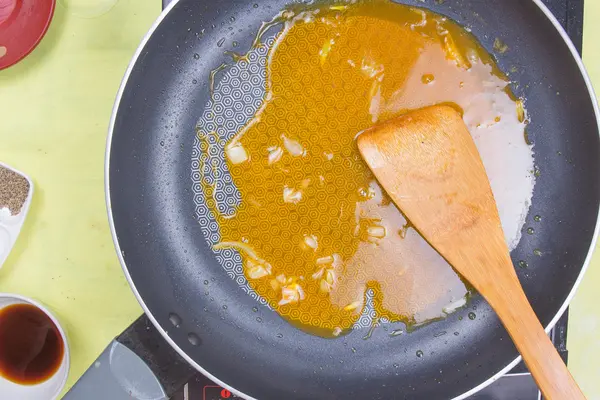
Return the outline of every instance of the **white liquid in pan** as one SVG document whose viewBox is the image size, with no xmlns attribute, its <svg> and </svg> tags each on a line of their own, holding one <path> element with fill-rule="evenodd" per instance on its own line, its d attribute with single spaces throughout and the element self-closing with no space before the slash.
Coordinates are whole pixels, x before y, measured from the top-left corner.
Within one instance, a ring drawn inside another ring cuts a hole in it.
<svg viewBox="0 0 600 400">
<path fill-rule="evenodd" d="M 441 102 L 452 102 L 458 104 L 464 111 L 464 119 L 475 141 L 486 169 L 496 201 L 506 240 L 511 251 L 517 246 L 531 201 L 535 182 L 533 148 L 525 142 L 524 136 L 525 122 L 521 122 L 515 110 L 515 102 L 504 90 L 508 82 L 491 73 L 491 66 L 475 62 L 469 71 L 457 69 L 450 78 L 444 66 L 445 54 L 438 46 L 431 46 L 425 49 L 411 72 L 404 88 L 393 95 L 388 104 L 388 110 L 392 112 L 407 108 L 418 108 Z M 422 77 L 425 73 L 435 76 L 445 76 L 445 79 L 438 79 L 427 85 L 423 85 Z M 496 116 L 502 116 L 497 123 Z M 455 90 L 460 86 L 462 90 Z"/>
</svg>

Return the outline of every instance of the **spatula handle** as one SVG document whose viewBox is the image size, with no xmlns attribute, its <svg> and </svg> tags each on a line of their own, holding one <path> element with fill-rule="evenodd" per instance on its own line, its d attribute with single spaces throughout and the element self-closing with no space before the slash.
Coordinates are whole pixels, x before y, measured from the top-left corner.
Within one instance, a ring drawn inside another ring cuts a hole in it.
<svg viewBox="0 0 600 400">
<path fill-rule="evenodd" d="M 547 400 L 585 400 L 585 396 L 580 389 L 548 336 L 540 323 L 518 281 L 516 275 L 512 274 L 505 279 L 516 280 L 505 285 L 495 285 L 498 289 L 495 294 L 489 293 L 487 300 L 499 315 L 542 393 Z"/>
</svg>

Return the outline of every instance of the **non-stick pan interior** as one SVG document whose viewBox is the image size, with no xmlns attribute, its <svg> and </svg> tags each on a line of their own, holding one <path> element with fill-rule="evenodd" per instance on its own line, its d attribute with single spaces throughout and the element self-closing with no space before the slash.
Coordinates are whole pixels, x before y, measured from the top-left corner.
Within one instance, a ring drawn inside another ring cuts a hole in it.
<svg viewBox="0 0 600 400">
<path fill-rule="evenodd" d="M 388 398 L 446 399 L 461 395 L 498 373 L 518 355 L 496 316 L 479 296 L 447 319 L 418 329 L 415 333 L 394 336 L 380 327 L 365 341 L 366 330 L 357 330 L 342 338 L 327 340 L 303 333 L 246 294 L 215 259 L 203 236 L 194 203 L 193 164 L 194 128 L 209 98 L 209 72 L 232 58 L 222 53 L 238 42 L 237 51 L 248 49 L 262 21 L 270 20 L 287 2 L 279 0 L 202 2 L 181 0 L 170 10 L 143 47 L 122 92 L 114 123 L 109 159 L 109 180 L 112 217 L 120 250 L 131 280 L 144 304 L 179 348 L 213 377 L 254 398 Z M 534 1 L 511 0 L 484 3 L 478 0 L 408 1 L 404 3 L 428 7 L 470 27 L 486 48 L 492 52 L 495 39 L 500 38 L 510 49 L 498 57 L 499 66 L 516 82 L 515 92 L 525 97 L 532 122 L 527 132 L 534 143 L 535 161 L 539 174 L 525 228 L 534 227 L 534 234 L 525 234 L 512 256 L 516 265 L 525 260 L 528 266 L 517 271 L 533 307 L 544 324 L 549 324 L 563 305 L 580 274 L 592 240 L 598 212 L 598 129 L 590 94 L 576 62 L 561 36 Z M 179 327 L 172 326 L 169 316 L 176 313 L 183 321 Z M 534 256 L 534 249 L 541 249 L 542 256 Z"/>
</svg>

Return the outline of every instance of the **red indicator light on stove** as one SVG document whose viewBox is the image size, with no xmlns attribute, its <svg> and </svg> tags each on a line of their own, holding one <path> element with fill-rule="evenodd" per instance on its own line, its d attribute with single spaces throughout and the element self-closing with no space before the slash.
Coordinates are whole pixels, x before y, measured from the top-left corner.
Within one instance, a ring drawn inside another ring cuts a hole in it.
<svg viewBox="0 0 600 400">
<path fill-rule="evenodd" d="M 220 394 L 223 399 L 229 399 L 231 396 L 231 392 L 226 389 L 222 389 L 221 393 Z"/>
</svg>

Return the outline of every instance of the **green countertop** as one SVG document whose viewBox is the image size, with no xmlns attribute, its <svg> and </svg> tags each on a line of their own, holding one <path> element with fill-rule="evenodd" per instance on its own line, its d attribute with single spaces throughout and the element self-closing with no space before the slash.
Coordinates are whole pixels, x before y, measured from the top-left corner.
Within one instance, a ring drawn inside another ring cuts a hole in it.
<svg viewBox="0 0 600 400">
<path fill-rule="evenodd" d="M 68 334 L 72 360 L 68 388 L 72 385 L 112 339 L 140 314 L 141 310 L 127 284 L 115 254 L 108 226 L 104 201 L 103 170 L 106 133 L 114 98 L 126 67 L 140 41 L 160 11 L 159 1 L 139 0 L 120 0 L 112 10 L 97 18 L 86 19 L 72 15 L 59 3 L 50 30 L 38 48 L 23 62 L 0 73 L 0 160 L 27 173 L 34 180 L 35 192 L 29 216 L 19 240 L 0 273 L 0 292 L 16 292 L 40 300 L 55 312 Z M 571 308 L 569 334 L 570 367 L 589 400 L 600 400 L 600 292 L 596 290 L 600 283 L 600 252 L 591 265 Z M 584 59 L 594 82 L 600 87 L 600 53 L 596 49 L 600 34 L 600 1 L 586 1 Z"/>
<path fill-rule="evenodd" d="M 570 308 L 568 335 L 569 367 L 589 400 L 600 400 L 600 290 L 600 252 L 597 245 L 593 259 Z M 584 40 L 583 59 L 598 94 L 600 91 L 600 53 L 598 45 L 600 38 L 600 25 L 598 21 L 600 17 L 600 2 L 596 0 L 586 0 L 585 5 Z"/>
<path fill-rule="evenodd" d="M 147 0 L 120 0 L 111 11 L 98 18 L 86 19 L 71 15 L 58 3 L 54 19 L 47 35 L 36 50 L 22 62 L 0 73 L 0 160 L 30 175 L 34 183 L 35 190 L 28 218 L 17 243 L 0 272 L 0 291 L 18 293 L 40 300 L 56 313 L 67 332 L 71 353 L 71 369 L 67 386 L 71 386 L 95 359 L 109 342 L 140 314 L 141 310 L 126 281 L 116 256 L 108 224 L 104 196 L 104 156 L 108 125 L 114 100 L 125 70 L 140 41 L 160 11 L 160 2 Z"/>
</svg>

